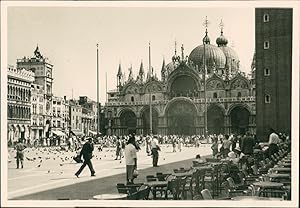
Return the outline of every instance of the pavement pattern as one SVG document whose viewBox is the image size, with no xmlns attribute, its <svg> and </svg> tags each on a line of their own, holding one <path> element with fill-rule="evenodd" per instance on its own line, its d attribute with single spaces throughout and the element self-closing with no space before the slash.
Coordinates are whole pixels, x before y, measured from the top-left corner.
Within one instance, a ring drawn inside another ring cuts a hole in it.
<svg viewBox="0 0 300 208">
<path fill-rule="evenodd" d="M 100 152 L 95 145 L 94 157 L 92 161 L 96 172 L 96 177 L 91 177 L 87 166 L 78 179 L 74 174 L 82 164 L 75 163 L 72 158 L 76 152 L 71 152 L 59 151 L 47 148 L 31 149 L 27 149 L 25 153 L 25 158 L 24 169 L 16 169 L 16 164 L 13 157 L 8 164 L 8 198 L 15 200 L 85 200 L 92 199 L 93 195 L 108 193 L 117 193 L 116 184 L 126 182 L 125 171 L 125 157 L 121 160 L 115 160 L 115 148 L 105 148 Z M 152 160 L 151 156 L 147 156 L 144 146 L 138 153 L 138 165 L 139 175 L 135 182 L 145 182 L 146 175 L 154 175 L 158 172 L 168 173 L 172 173 L 173 169 L 183 167 L 187 168 L 192 166 L 192 161 L 197 153 L 202 156 L 206 156 L 211 154 L 210 144 L 202 144 L 199 148 L 193 147 L 183 147 L 182 152 L 172 152 L 172 145 L 162 145 L 160 154 L 159 167 L 152 167 Z M 15 156 L 13 150 L 10 150 L 10 155 Z"/>
</svg>

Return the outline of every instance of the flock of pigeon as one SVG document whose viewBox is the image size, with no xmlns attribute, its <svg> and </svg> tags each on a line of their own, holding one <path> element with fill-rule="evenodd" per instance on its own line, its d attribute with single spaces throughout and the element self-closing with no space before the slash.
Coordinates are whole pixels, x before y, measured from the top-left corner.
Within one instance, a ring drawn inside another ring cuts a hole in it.
<svg viewBox="0 0 300 208">
<path fill-rule="evenodd" d="M 55 167 L 55 165 L 63 166 L 69 164 L 76 164 L 76 163 L 73 158 L 78 154 L 79 154 L 80 149 L 79 151 L 65 149 L 64 147 L 41 147 L 37 148 L 28 148 L 24 150 L 24 166 L 26 167 L 31 166 L 29 167 L 39 168 L 43 167 L 46 168 L 49 166 L 53 167 L 53 163 Z M 94 155 L 94 160 L 108 160 L 106 159 L 112 160 L 116 157 L 115 152 L 115 148 L 105 148 L 104 150 L 101 148 L 97 147 L 93 153 Z M 9 150 L 9 155 L 12 156 L 16 154 L 14 149 Z M 13 161 L 11 157 L 9 161 Z M 120 160 L 120 163 L 122 163 L 122 160 Z M 49 170 L 48 173 L 50 172 Z"/>
</svg>

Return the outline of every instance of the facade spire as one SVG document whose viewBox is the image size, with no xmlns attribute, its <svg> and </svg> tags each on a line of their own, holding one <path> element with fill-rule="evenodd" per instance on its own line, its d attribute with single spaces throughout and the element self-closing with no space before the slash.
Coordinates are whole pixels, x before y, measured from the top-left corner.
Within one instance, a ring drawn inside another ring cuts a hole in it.
<svg viewBox="0 0 300 208">
<path fill-rule="evenodd" d="M 163 57 L 163 60 L 161 72 L 161 78 L 163 82 L 165 82 L 167 77 L 166 72 L 167 71 L 166 68 L 165 64 L 165 60 Z"/>
<path fill-rule="evenodd" d="M 141 62 L 138 77 L 137 75 L 137 80 L 141 85 L 144 81 L 144 73 L 143 62 L 141 59 Z"/>
<path fill-rule="evenodd" d="M 121 63 L 119 63 L 118 71 L 117 76 L 117 88 L 119 88 L 122 84 L 122 80 L 123 82 L 122 78 L 123 74 L 122 75 Z"/>
<path fill-rule="evenodd" d="M 132 63 L 130 67 L 128 70 L 129 70 L 128 81 L 133 81 L 134 77 L 133 79 L 132 65 Z"/>
<path fill-rule="evenodd" d="M 181 57 L 182 55 L 181 59 L 183 62 L 185 58 L 184 55 L 184 45 L 182 43 L 181 50 Z"/>
</svg>

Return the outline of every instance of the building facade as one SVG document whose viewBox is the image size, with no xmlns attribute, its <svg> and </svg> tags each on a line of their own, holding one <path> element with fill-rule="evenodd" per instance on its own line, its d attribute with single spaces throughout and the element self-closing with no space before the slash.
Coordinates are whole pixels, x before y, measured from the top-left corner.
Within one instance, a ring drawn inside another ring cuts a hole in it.
<svg viewBox="0 0 300 208">
<path fill-rule="evenodd" d="M 34 84 L 38 85 L 43 90 L 38 92 L 37 96 L 42 100 L 41 96 L 43 96 L 44 110 L 43 115 L 44 133 L 42 133 L 42 135 L 47 138 L 50 136 L 51 132 L 52 109 L 52 100 L 53 96 L 52 92 L 53 78 L 52 74 L 53 66 L 40 52 L 38 46 L 37 46 L 34 52 L 34 56 L 30 58 L 26 57 L 25 57 L 21 59 L 17 59 L 17 68 L 22 68 L 33 71 L 34 73 Z M 41 106 L 37 106 L 38 108 Z"/>
<path fill-rule="evenodd" d="M 62 98 L 62 97 L 53 96 L 52 105 L 52 112 L 53 110 L 52 119 L 52 125 L 51 131 L 53 135 L 57 136 L 62 137 L 63 140 L 66 139 L 67 135 L 69 135 L 69 110 L 69 103 L 67 99 L 66 101 L 66 97 Z"/>
<path fill-rule="evenodd" d="M 269 128 L 272 128 L 276 131 L 290 134 L 291 128 L 291 90 L 292 56 L 292 29 L 293 9 L 266 8 L 258 8 L 255 10 L 255 14 L 256 58 L 255 69 L 256 83 L 256 102 L 257 114 L 256 118 L 257 128 L 257 136 L 263 140 L 268 139 Z"/>
<path fill-rule="evenodd" d="M 34 73 L 30 70 L 22 68 L 16 68 L 9 66 L 7 72 L 8 79 L 7 88 L 8 86 L 7 93 L 8 91 L 7 98 L 7 110 L 8 132 L 8 144 L 11 145 L 20 139 L 28 141 L 30 135 L 31 115 L 31 85 L 34 81 Z"/>
<path fill-rule="evenodd" d="M 221 35 L 216 39 L 217 46 L 210 43 L 210 39 L 207 30 L 202 44 L 194 48 L 188 57 L 184 55 L 184 47 L 182 46 L 180 55 L 177 54 L 177 49 L 175 44 L 175 53 L 170 63 L 165 64 L 165 60 L 163 60 L 160 80 L 153 72 L 153 68 L 149 67 L 146 74 L 142 62 L 141 64 L 137 78 L 133 78 L 132 68 L 129 68 L 128 80 L 124 81 L 124 74 L 120 64 L 117 75 L 117 89 L 108 92 L 108 101 L 105 106 L 105 116 L 107 121 L 106 130 L 107 134 L 123 135 L 128 133 L 145 134 L 151 133 L 164 135 L 171 134 L 182 134 L 187 135 L 200 134 L 204 135 L 205 131 L 205 114 L 207 114 L 207 134 L 214 134 L 224 133 L 228 134 L 233 133 L 242 134 L 248 131 L 255 134 L 255 117 L 256 113 L 255 108 L 255 98 L 254 96 L 255 82 L 240 71 L 240 63 L 239 58 L 233 48 L 227 46 L 228 41 L 223 34 L 223 28 L 221 28 Z M 150 128 L 150 120 L 152 120 L 152 128 Z"/>
<path fill-rule="evenodd" d="M 44 90 L 42 85 L 32 83 L 31 86 L 31 120 L 30 133 L 31 141 L 38 141 L 46 137 L 45 132 L 45 118 L 47 117 L 46 112 L 46 103 L 44 97 Z"/>
<path fill-rule="evenodd" d="M 70 100 L 69 101 L 69 107 L 70 105 L 69 112 L 70 121 L 69 125 L 70 133 L 76 136 L 80 136 L 79 137 L 83 135 L 83 131 L 82 118 L 83 117 L 82 112 L 82 107 L 77 100 L 72 99 Z"/>
<path fill-rule="evenodd" d="M 80 95 L 78 103 L 82 106 L 82 119 L 83 131 L 85 135 L 96 135 L 97 133 L 97 128 L 98 124 L 100 126 L 97 114 L 97 102 L 94 101 L 90 99 L 86 96 L 81 96 Z"/>
</svg>

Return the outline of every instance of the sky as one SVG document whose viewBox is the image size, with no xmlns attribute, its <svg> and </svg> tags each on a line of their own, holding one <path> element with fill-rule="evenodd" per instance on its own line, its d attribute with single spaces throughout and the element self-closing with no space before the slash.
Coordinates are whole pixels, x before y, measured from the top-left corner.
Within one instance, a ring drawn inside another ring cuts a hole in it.
<svg viewBox="0 0 300 208">
<path fill-rule="evenodd" d="M 105 102 L 106 94 L 106 85 L 105 78 L 107 73 L 107 90 L 116 89 L 117 73 L 119 62 L 128 77 L 128 69 L 132 63 L 134 78 L 137 74 L 142 60 L 146 72 L 148 68 L 148 45 L 151 41 L 151 64 L 159 78 L 163 57 L 168 64 L 174 54 L 174 41 L 178 42 L 178 52 L 183 43 L 185 55 L 189 55 L 194 48 L 201 45 L 205 32 L 204 22 L 206 15 L 209 21 L 208 32 L 212 44 L 216 45 L 215 40 L 220 34 L 220 20 L 224 22 L 224 36 L 229 40 L 229 44 L 238 54 L 243 71 L 249 74 L 254 51 L 255 43 L 254 24 L 255 20 L 253 7 L 228 7 L 224 8 L 210 7 L 158 7 L 154 8 L 146 7 L 8 7 L 7 32 L 8 65 L 15 65 L 18 58 L 33 56 L 33 53 L 38 43 L 41 52 L 54 65 L 53 72 L 54 81 L 53 92 L 55 96 L 66 96 L 70 98 L 85 95 L 96 101 L 96 44 L 99 43 L 100 97 L 100 102 Z"/>
</svg>

